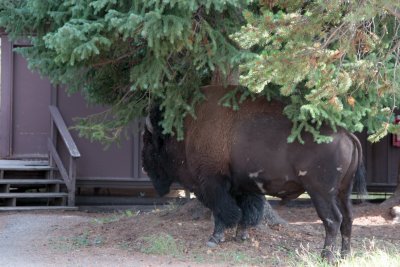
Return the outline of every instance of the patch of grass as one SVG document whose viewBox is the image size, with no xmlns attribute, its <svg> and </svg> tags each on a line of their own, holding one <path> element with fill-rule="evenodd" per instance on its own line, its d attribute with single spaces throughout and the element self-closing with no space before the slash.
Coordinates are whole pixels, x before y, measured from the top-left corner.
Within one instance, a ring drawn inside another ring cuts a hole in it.
<svg viewBox="0 0 400 267">
<path fill-rule="evenodd" d="M 166 212 L 173 212 L 177 210 L 181 205 L 178 200 L 173 200 L 169 202 L 168 203 L 168 204 L 164 206 L 163 210 Z"/>
<path fill-rule="evenodd" d="M 118 246 L 120 249 L 129 251 L 133 250 L 133 248 L 132 243 L 131 243 L 127 241 L 122 241 L 118 243 Z"/>
<path fill-rule="evenodd" d="M 354 267 L 363 266 L 386 267 L 398 267 L 400 264 L 400 256 L 399 251 L 394 252 L 389 250 L 383 250 L 379 249 L 359 256 L 355 256 L 347 260 L 343 261 L 339 266 Z"/>
<path fill-rule="evenodd" d="M 207 261 L 207 257 L 203 254 L 198 253 L 198 254 L 193 255 L 193 258 L 194 262 L 199 264 L 204 263 Z"/>
<path fill-rule="evenodd" d="M 177 199 L 175 199 L 162 206 L 158 207 L 155 206 L 151 213 L 155 213 L 161 215 L 159 216 L 164 216 L 169 214 L 178 210 L 178 208 L 182 206 L 181 202 Z"/>
<path fill-rule="evenodd" d="M 143 243 L 140 250 L 146 254 L 167 255 L 175 257 L 180 257 L 183 255 L 183 251 L 182 246 L 178 244 L 174 238 L 170 235 L 165 233 L 161 233 L 159 234 L 154 234 L 148 237 L 142 238 Z"/>
<path fill-rule="evenodd" d="M 298 267 L 330 267 L 331 265 L 323 259 L 322 259 L 320 255 L 320 251 L 316 252 L 313 248 L 312 250 L 308 245 L 307 247 L 301 246 L 300 249 L 296 249 L 296 253 L 289 255 L 289 263 L 288 261 L 289 266 Z"/>
<path fill-rule="evenodd" d="M 104 241 L 102 237 L 101 236 L 97 236 L 91 237 L 89 232 L 87 231 L 86 231 L 82 233 L 81 234 L 70 237 L 63 237 L 56 239 L 50 239 L 49 242 L 50 246 L 57 250 L 65 251 L 69 251 L 88 247 L 95 246 L 99 246 L 103 245 Z"/>
<path fill-rule="evenodd" d="M 347 259 L 343 260 L 343 265 L 338 265 L 341 266 L 351 267 L 362 266 L 387 267 L 396 267 L 400 266 L 400 248 L 397 246 L 388 242 L 389 241 L 371 239 L 369 240 L 364 240 L 362 248 L 355 251 L 351 257 Z"/>
<path fill-rule="evenodd" d="M 139 215 L 140 213 L 140 211 L 125 210 L 125 211 L 116 212 L 110 215 L 104 216 L 106 217 L 97 218 L 93 219 L 92 223 L 95 224 L 106 224 L 119 221 L 120 220 L 124 218 L 128 218 Z"/>
<path fill-rule="evenodd" d="M 380 244 L 378 247 L 373 239 L 365 242 L 364 246 L 360 249 L 356 251 L 350 256 L 344 259 L 340 259 L 339 255 L 337 255 L 338 260 L 335 266 L 340 267 L 356 267 L 363 266 L 386 267 L 398 267 L 400 262 L 400 249 L 389 243 Z M 309 248 L 302 247 L 301 249 L 297 250 L 296 256 L 289 261 L 289 266 L 304 267 L 329 267 L 330 265 L 320 257 L 320 254 L 314 251 L 312 253 Z"/>
<path fill-rule="evenodd" d="M 85 232 L 81 234 L 73 237 L 69 240 L 73 247 L 78 248 L 93 246 L 99 246 L 104 243 L 102 237 L 98 236 L 92 237 L 90 236 L 89 232 Z"/>
<path fill-rule="evenodd" d="M 221 261 L 225 263 L 228 263 L 241 266 L 252 265 L 250 266 L 257 265 L 262 265 L 266 264 L 262 258 L 260 257 L 254 257 L 250 256 L 244 252 L 242 251 L 227 251 L 225 252 L 218 252 L 216 255 L 218 261 Z"/>
</svg>

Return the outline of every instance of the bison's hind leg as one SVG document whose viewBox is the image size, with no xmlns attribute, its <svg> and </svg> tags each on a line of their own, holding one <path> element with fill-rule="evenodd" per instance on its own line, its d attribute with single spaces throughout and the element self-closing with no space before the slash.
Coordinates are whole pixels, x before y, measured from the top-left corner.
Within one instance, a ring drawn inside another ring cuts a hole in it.
<svg viewBox="0 0 400 267">
<path fill-rule="evenodd" d="M 337 204 L 337 198 L 335 194 L 331 194 L 328 192 L 319 192 L 315 190 L 307 190 L 315 207 L 318 215 L 322 221 L 325 229 L 325 240 L 322 252 L 322 258 L 326 259 L 329 263 L 333 263 L 335 258 L 334 255 L 335 241 L 340 227 L 342 223 L 343 218 L 340 210 Z"/>
<path fill-rule="evenodd" d="M 352 209 L 351 194 L 353 186 L 352 187 L 353 180 L 353 176 L 351 172 L 348 173 L 344 179 L 344 182 L 342 183 L 342 187 L 338 194 L 338 206 L 343 217 L 343 220 L 340 228 L 342 239 L 341 250 L 341 254 L 342 258 L 343 258 L 350 254 L 351 248 L 351 239 L 353 219 Z"/>
<path fill-rule="evenodd" d="M 341 253 L 342 259 L 351 253 L 351 238 L 353 219 L 352 209 L 351 194 L 353 190 L 353 182 L 356 187 L 356 192 L 363 194 L 366 192 L 365 177 L 365 169 L 363 163 L 359 159 L 359 157 L 362 157 L 361 146 L 353 152 L 353 158 L 352 163 L 350 166 L 341 182 L 340 188 L 338 194 L 338 206 L 343 217 L 342 223 L 340 227 L 341 235 L 342 236 Z"/>
<path fill-rule="evenodd" d="M 244 194 L 236 197 L 237 204 L 241 208 L 242 212 L 242 217 L 239 223 L 236 234 L 236 239 L 239 241 L 245 240 L 249 238 L 248 227 L 255 226 L 259 224 L 263 218 L 265 199 L 264 195 L 256 194 Z"/>
<path fill-rule="evenodd" d="M 343 217 L 343 220 L 340 227 L 341 234 L 342 238 L 341 251 L 341 255 L 343 258 L 350 254 L 351 246 L 350 242 L 351 238 L 353 220 L 352 211 L 352 205 L 350 197 L 350 193 L 345 192 L 345 193 L 340 192 L 339 197 L 339 201 L 338 206 L 340 210 Z"/>
</svg>

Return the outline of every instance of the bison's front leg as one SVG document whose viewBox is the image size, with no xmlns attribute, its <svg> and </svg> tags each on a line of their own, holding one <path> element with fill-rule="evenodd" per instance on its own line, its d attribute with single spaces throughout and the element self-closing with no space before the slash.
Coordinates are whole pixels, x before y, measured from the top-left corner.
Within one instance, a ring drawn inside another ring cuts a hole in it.
<svg viewBox="0 0 400 267">
<path fill-rule="evenodd" d="M 206 244 L 207 246 L 212 248 L 217 246 L 220 243 L 225 241 L 225 237 L 224 232 L 225 228 L 224 224 L 221 219 L 217 218 L 219 217 L 214 216 L 214 229 L 213 233 L 209 239 Z"/>
<path fill-rule="evenodd" d="M 207 242 L 207 246 L 212 247 L 216 247 L 220 243 L 225 241 L 224 231 L 227 228 L 235 227 L 238 223 L 241 217 L 241 210 L 234 202 L 228 201 L 226 202 L 222 201 L 216 205 L 213 211 L 214 223 L 214 229 L 213 233 Z"/>
<path fill-rule="evenodd" d="M 236 234 L 236 239 L 239 241 L 243 241 L 249 239 L 248 227 L 256 226 L 260 223 L 263 217 L 265 198 L 263 195 L 255 194 L 243 194 L 245 195 L 240 195 L 236 197 L 237 204 L 241 208 L 242 212 L 242 217 L 239 223 Z"/>
<path fill-rule="evenodd" d="M 195 193 L 198 198 L 204 205 L 212 210 L 214 219 L 214 230 L 212 235 L 207 242 L 207 246 L 214 247 L 224 241 L 224 232 L 225 228 L 235 227 L 239 222 L 242 216 L 242 212 L 236 201 L 229 192 L 230 187 L 229 186 L 228 179 L 220 177 L 213 179 L 208 179 L 202 183 L 202 185 L 199 191 Z"/>
</svg>

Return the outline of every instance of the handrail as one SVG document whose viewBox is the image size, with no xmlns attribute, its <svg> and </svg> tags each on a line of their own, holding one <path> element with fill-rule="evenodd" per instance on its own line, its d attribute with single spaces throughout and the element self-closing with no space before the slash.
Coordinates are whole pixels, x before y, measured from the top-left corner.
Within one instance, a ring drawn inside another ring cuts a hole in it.
<svg viewBox="0 0 400 267">
<path fill-rule="evenodd" d="M 52 119 L 61 135 L 62 138 L 66 146 L 71 157 L 78 158 L 81 156 L 79 151 L 67 127 L 57 107 L 55 106 L 49 106 L 50 112 Z"/>
<path fill-rule="evenodd" d="M 56 106 L 49 106 L 51 117 L 51 136 L 48 141 L 48 147 L 50 160 L 50 164 L 53 168 L 56 166 L 62 177 L 67 187 L 68 191 L 68 206 L 75 206 L 76 174 L 76 161 L 81 155 L 60 113 Z M 57 134 L 60 133 L 62 139 L 66 146 L 69 153 L 69 165 L 68 172 L 65 167 L 57 151 Z M 50 173 L 52 179 L 54 177 L 54 173 L 52 172 Z"/>
</svg>

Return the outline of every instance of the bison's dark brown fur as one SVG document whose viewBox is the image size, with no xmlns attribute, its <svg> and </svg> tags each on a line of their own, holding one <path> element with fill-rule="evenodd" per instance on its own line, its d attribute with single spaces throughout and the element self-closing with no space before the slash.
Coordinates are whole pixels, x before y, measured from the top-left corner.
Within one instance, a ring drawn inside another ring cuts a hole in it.
<svg viewBox="0 0 400 267">
<path fill-rule="evenodd" d="M 196 119 L 189 117 L 185 120 L 185 139 L 180 143 L 173 137 L 162 134 L 159 124 L 161 117 L 158 107 L 153 108 L 149 115 L 150 120 L 144 132 L 144 146 L 142 154 L 143 166 L 148 173 L 157 191 L 162 195 L 169 191 L 169 187 L 173 181 L 178 181 L 186 188 L 194 192 L 201 202 L 212 210 L 216 227 L 207 245 L 215 245 L 224 240 L 223 232 L 225 228 L 237 225 L 243 240 L 247 237 L 246 228 L 259 222 L 262 217 L 263 203 L 263 194 L 292 199 L 297 197 L 305 191 L 308 192 L 325 227 L 326 234 L 323 252 L 324 257 L 332 259 L 332 251 L 339 228 L 342 235 L 342 256 L 350 252 L 350 242 L 352 223 L 351 202 L 349 198 L 355 178 L 365 185 L 362 173 L 362 153 L 360 143 L 355 136 L 342 129 L 334 133 L 329 127 L 322 127 L 321 132 L 334 138 L 329 144 L 315 144 L 310 134 L 304 134 L 305 145 L 295 142 L 288 145 L 287 138 L 291 131 L 292 123 L 282 115 L 283 105 L 278 102 L 269 102 L 263 98 L 244 101 L 237 112 L 220 106 L 218 102 L 231 88 L 224 88 L 220 86 L 209 86 L 202 89 L 207 99 L 196 107 Z"/>
</svg>

